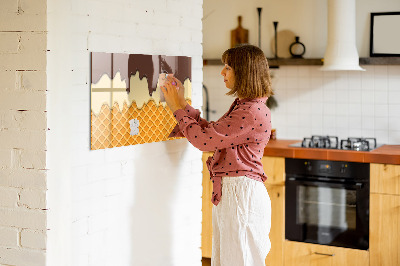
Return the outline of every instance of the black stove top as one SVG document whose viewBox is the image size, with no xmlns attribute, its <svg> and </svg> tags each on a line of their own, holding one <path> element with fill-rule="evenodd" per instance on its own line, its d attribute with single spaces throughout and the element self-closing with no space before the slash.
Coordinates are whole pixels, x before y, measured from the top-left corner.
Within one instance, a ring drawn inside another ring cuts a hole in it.
<svg viewBox="0 0 400 266">
<path fill-rule="evenodd" d="M 310 137 L 305 137 L 302 142 L 296 143 L 288 146 L 296 147 L 311 148 L 338 149 L 345 150 L 366 151 L 370 151 L 378 147 L 378 146 L 375 138 L 348 137 L 350 138 L 339 140 L 338 136 L 324 136 L 314 135 Z"/>
</svg>

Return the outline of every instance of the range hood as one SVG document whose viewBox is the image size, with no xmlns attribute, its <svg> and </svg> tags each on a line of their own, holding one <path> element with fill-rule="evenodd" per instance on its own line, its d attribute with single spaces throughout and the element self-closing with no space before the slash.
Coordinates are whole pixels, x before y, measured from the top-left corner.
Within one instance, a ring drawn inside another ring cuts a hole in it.
<svg viewBox="0 0 400 266">
<path fill-rule="evenodd" d="M 319 70 L 326 71 L 334 71 L 347 70 L 366 71 L 359 66 L 359 57 L 356 46 L 356 21 L 355 17 L 356 13 L 355 6 L 356 8 L 355 0 L 328 0 L 328 40 L 327 47 L 325 52 L 323 65 Z"/>
</svg>

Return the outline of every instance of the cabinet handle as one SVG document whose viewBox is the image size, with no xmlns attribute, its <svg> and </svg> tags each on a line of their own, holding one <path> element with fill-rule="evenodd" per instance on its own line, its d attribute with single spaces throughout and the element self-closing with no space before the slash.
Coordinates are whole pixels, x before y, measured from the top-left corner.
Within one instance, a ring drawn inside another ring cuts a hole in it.
<svg viewBox="0 0 400 266">
<path fill-rule="evenodd" d="M 334 254 L 330 254 L 324 253 L 314 252 L 314 254 L 318 255 L 331 256 L 332 256 L 332 257 L 336 255 Z"/>
</svg>

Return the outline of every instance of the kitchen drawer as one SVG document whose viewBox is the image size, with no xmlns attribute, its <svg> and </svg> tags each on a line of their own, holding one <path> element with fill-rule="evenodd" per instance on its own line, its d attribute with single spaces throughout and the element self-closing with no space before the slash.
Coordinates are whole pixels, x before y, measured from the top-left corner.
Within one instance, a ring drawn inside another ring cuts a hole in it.
<svg viewBox="0 0 400 266">
<path fill-rule="evenodd" d="M 284 265 L 287 266 L 355 266 L 364 266 L 369 265 L 369 253 L 368 251 L 345 248 L 321 245 L 289 241 L 285 240 L 285 249 L 284 253 L 285 261 Z"/>
</svg>

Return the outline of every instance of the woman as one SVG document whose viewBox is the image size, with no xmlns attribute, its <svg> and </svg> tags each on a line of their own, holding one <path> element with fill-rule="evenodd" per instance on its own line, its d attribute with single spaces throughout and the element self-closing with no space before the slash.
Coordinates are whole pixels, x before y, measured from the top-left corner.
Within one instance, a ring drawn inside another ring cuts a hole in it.
<svg viewBox="0 0 400 266">
<path fill-rule="evenodd" d="M 226 86 L 229 90 L 228 95 L 232 95 L 237 97 L 228 111 L 217 122 L 208 122 L 200 117 L 200 111 L 193 108 L 183 99 L 183 87 L 180 81 L 171 77 L 162 89 L 167 103 L 178 123 L 170 136 L 185 136 L 192 145 L 203 151 L 214 151 L 213 157 L 208 158 L 207 164 L 213 184 L 213 190 L 212 201 L 214 205 L 212 214 L 213 226 L 213 238 L 212 265 L 234 266 L 238 265 L 265 265 L 265 259 L 270 249 L 269 235 L 271 219 L 271 203 L 266 189 L 263 183 L 266 179 L 261 162 L 264 149 L 269 140 L 271 127 L 270 111 L 266 105 L 267 97 L 272 94 L 268 64 L 266 58 L 260 49 L 251 45 L 244 45 L 226 50 L 222 56 L 222 61 L 225 65 L 221 72 Z"/>
</svg>

